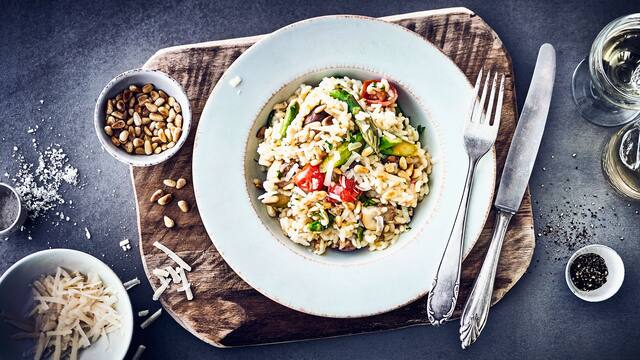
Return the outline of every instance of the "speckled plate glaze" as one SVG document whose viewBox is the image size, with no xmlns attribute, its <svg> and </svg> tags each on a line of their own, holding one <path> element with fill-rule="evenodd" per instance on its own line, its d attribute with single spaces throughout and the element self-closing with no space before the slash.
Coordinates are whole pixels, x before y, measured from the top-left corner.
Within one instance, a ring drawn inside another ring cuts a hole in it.
<svg viewBox="0 0 640 360">
<path fill-rule="evenodd" d="M 375 19 L 355 16 L 329 16 L 305 20 L 280 29 L 254 45 L 238 58 L 217 83 L 205 106 L 197 132 L 193 158 L 193 180 L 198 205 L 202 220 L 216 248 L 235 272 L 250 285 L 269 298 L 293 309 L 314 315 L 343 318 L 368 316 L 392 310 L 413 301 L 428 292 L 448 237 L 461 196 L 467 163 L 462 137 L 463 127 L 472 97 L 472 86 L 455 64 L 434 46 L 406 28 Z M 411 224 L 412 229 L 401 236 L 397 243 L 384 251 L 370 252 L 366 250 L 349 253 L 331 251 L 322 256 L 314 255 L 309 249 L 292 243 L 283 233 L 275 219 L 270 218 L 256 198 L 260 192 L 251 185 L 253 177 L 264 177 L 255 162 L 257 144 L 256 133 L 274 104 L 285 99 L 302 83 L 317 84 L 322 77 L 337 74 L 363 79 L 385 76 L 400 88 L 400 104 L 414 125 L 422 124 L 427 128 L 421 143 L 431 152 L 435 162 L 430 180 L 431 192 L 418 206 Z M 490 152 L 479 163 L 472 194 L 464 252 L 468 254 L 480 234 L 490 208 L 495 182 L 495 152 Z M 243 80 L 234 88 L 229 81 L 237 76 Z"/>
</svg>

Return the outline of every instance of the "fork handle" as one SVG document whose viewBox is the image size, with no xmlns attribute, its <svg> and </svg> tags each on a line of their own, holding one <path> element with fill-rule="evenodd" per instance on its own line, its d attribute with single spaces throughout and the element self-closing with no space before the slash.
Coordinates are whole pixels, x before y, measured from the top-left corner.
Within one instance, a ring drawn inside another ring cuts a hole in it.
<svg viewBox="0 0 640 360">
<path fill-rule="evenodd" d="M 510 221 L 514 213 L 499 210 L 496 219 L 496 223 L 492 239 L 489 248 L 474 286 L 466 303 L 461 317 L 460 336 L 461 344 L 463 349 L 467 348 L 477 340 L 487 321 L 493 290 L 496 272 L 503 241 Z"/>
<path fill-rule="evenodd" d="M 469 200 L 469 194 L 478 159 L 470 159 L 469 162 L 462 196 L 453 226 L 435 277 L 434 277 L 431 289 L 428 294 L 427 305 L 427 317 L 431 324 L 436 325 L 440 325 L 449 319 L 453 314 L 457 300 L 459 288 L 461 267 L 466 219 Z"/>
</svg>

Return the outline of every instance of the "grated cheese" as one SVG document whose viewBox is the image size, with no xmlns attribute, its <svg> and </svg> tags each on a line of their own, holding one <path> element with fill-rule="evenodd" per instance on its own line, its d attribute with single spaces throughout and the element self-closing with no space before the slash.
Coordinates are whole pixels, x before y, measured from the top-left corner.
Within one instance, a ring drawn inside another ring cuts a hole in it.
<svg viewBox="0 0 640 360">
<path fill-rule="evenodd" d="M 154 246 L 162 251 L 173 260 L 182 268 L 186 269 L 187 271 L 191 271 L 191 266 L 190 266 L 175 253 L 171 250 L 157 241 L 153 243 Z"/>
<path fill-rule="evenodd" d="M 169 266 L 166 268 L 169 273 L 171 276 L 173 282 L 177 284 L 178 283 L 182 282 L 181 281 L 180 274 L 179 276 L 178 272 L 180 268 L 181 267 L 177 267 L 175 270 L 173 267 Z"/>
<path fill-rule="evenodd" d="M 193 295 L 191 289 L 190 284 L 187 279 L 184 269 L 180 268 L 179 272 L 181 279 L 182 284 L 183 284 L 182 288 L 186 295 L 188 301 L 190 301 L 193 299 Z"/>
<path fill-rule="evenodd" d="M 148 318 L 140 325 L 141 329 L 145 329 L 149 326 L 160 316 L 162 312 L 162 308 L 160 308 Z"/>
<path fill-rule="evenodd" d="M 140 284 L 140 281 L 137 277 L 124 283 L 123 285 L 127 291 L 128 290 L 129 290 L 135 286 Z"/>
<path fill-rule="evenodd" d="M 153 295 L 152 299 L 156 302 L 163 293 L 169 287 L 170 283 L 166 278 L 159 277 L 161 284 L 156 290 Z"/>
<path fill-rule="evenodd" d="M 34 306 L 29 315 L 34 321 L 34 327 L 15 321 L 9 323 L 27 332 L 17 334 L 17 337 L 37 339 L 34 351 L 34 359 L 38 360 L 49 353 L 51 359 L 58 360 L 65 356 L 71 359 L 77 359 L 78 351 L 89 346 L 108 334 L 120 328 L 121 324 L 121 318 L 115 307 L 117 300 L 110 288 L 106 287 L 95 273 L 82 274 L 76 271 L 70 273 L 61 268 L 57 268 L 55 275 L 44 275 L 32 284 L 32 290 Z"/>
<path fill-rule="evenodd" d="M 148 315 L 149 314 L 149 310 L 145 309 L 146 310 L 142 310 L 138 312 L 138 317 L 144 317 Z"/>
<path fill-rule="evenodd" d="M 241 77 L 237 76 L 236 76 L 229 80 L 229 84 L 233 87 L 237 87 L 242 81 Z"/>
<path fill-rule="evenodd" d="M 165 278 L 169 276 L 169 272 L 166 270 L 157 268 L 152 270 L 152 274 L 159 277 Z"/>
<path fill-rule="evenodd" d="M 132 360 L 140 360 L 142 356 L 142 354 L 146 349 L 147 348 L 143 345 L 139 345 L 139 346 L 136 351 L 133 357 L 132 356 Z"/>
</svg>

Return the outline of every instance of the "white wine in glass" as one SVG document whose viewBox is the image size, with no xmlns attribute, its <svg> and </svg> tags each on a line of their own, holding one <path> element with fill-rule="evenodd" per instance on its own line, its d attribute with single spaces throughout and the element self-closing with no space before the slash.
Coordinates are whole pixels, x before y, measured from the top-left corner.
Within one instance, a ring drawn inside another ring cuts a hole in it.
<svg viewBox="0 0 640 360">
<path fill-rule="evenodd" d="M 586 120 L 601 126 L 617 126 L 625 124 L 640 117 L 640 14 L 632 14 L 616 19 L 603 28 L 594 41 L 588 58 L 582 61 L 575 70 L 572 81 L 572 90 L 574 101 L 580 113 Z"/>
</svg>

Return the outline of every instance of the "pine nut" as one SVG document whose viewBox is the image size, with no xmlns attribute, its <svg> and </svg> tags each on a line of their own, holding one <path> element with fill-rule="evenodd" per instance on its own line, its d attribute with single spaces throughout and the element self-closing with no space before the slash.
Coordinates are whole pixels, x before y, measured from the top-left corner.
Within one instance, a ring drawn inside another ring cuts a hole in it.
<svg viewBox="0 0 640 360">
<path fill-rule="evenodd" d="M 142 92 L 146 94 L 150 93 L 154 88 L 153 84 L 145 84 L 142 89 Z"/>
<path fill-rule="evenodd" d="M 115 111 L 111 113 L 112 116 L 116 118 L 121 120 L 124 119 L 124 113 L 119 111 Z"/>
<path fill-rule="evenodd" d="M 150 114 L 149 115 L 150 120 L 158 122 L 159 121 L 163 121 L 164 119 L 164 118 L 161 114 L 154 112 Z"/>
<path fill-rule="evenodd" d="M 183 119 L 182 115 L 178 114 L 177 114 L 174 121 L 175 126 L 181 128 L 183 124 Z"/>
<path fill-rule="evenodd" d="M 149 112 L 153 113 L 157 112 L 158 108 L 155 104 L 147 102 L 146 104 L 145 102 L 145 106 Z"/>
<path fill-rule="evenodd" d="M 183 178 L 179 178 L 176 183 L 176 188 L 179 189 L 180 189 L 187 185 L 185 184 L 187 183 L 185 179 Z"/>
<path fill-rule="evenodd" d="M 133 120 L 136 126 L 141 126 L 142 124 L 142 120 L 140 116 L 137 112 L 134 112 L 133 115 Z"/>
<path fill-rule="evenodd" d="M 173 106 L 174 110 L 175 108 L 176 113 L 180 114 L 181 112 L 181 105 L 177 102 L 175 102 Z"/>
<path fill-rule="evenodd" d="M 167 194 L 160 197 L 157 201 L 158 204 L 163 206 L 166 205 L 172 201 L 172 197 L 173 198 L 171 193 L 167 193 Z"/>
<path fill-rule="evenodd" d="M 165 99 L 161 97 L 157 98 L 154 102 L 154 103 L 156 106 L 160 106 L 164 104 L 165 103 Z"/>
<path fill-rule="evenodd" d="M 145 140 L 144 145 L 144 150 L 146 155 L 151 155 L 153 151 L 152 149 L 151 142 L 149 140 Z"/>
<path fill-rule="evenodd" d="M 112 136 L 113 134 L 112 128 L 109 126 L 105 126 L 104 129 L 105 132 L 108 136 Z"/>
<path fill-rule="evenodd" d="M 124 144 L 127 140 L 129 136 L 129 134 L 128 130 L 124 130 L 120 133 L 119 138 L 120 142 Z"/>
<path fill-rule="evenodd" d="M 178 207 L 179 207 L 181 211 L 185 213 L 189 211 L 189 206 L 187 202 L 183 200 L 179 200 L 181 201 L 178 201 Z"/>
<path fill-rule="evenodd" d="M 139 138 L 134 138 L 132 142 L 134 147 L 138 148 L 144 145 L 144 140 L 143 140 Z"/>
<path fill-rule="evenodd" d="M 164 225 L 168 228 L 172 228 L 176 225 L 175 224 L 174 220 L 168 217 L 169 216 L 164 216 Z"/>
<path fill-rule="evenodd" d="M 133 142 L 127 142 L 125 145 L 125 151 L 128 153 L 132 153 L 134 149 L 134 147 L 132 143 Z"/>
<path fill-rule="evenodd" d="M 123 129 L 126 125 L 126 123 L 122 120 L 118 120 L 120 121 L 117 121 L 111 125 L 112 129 L 116 130 Z"/>
<path fill-rule="evenodd" d="M 164 181 L 163 179 L 163 184 L 166 186 L 170 187 L 175 188 L 177 183 L 176 182 L 175 180 L 171 179 L 165 179 Z"/>
</svg>

